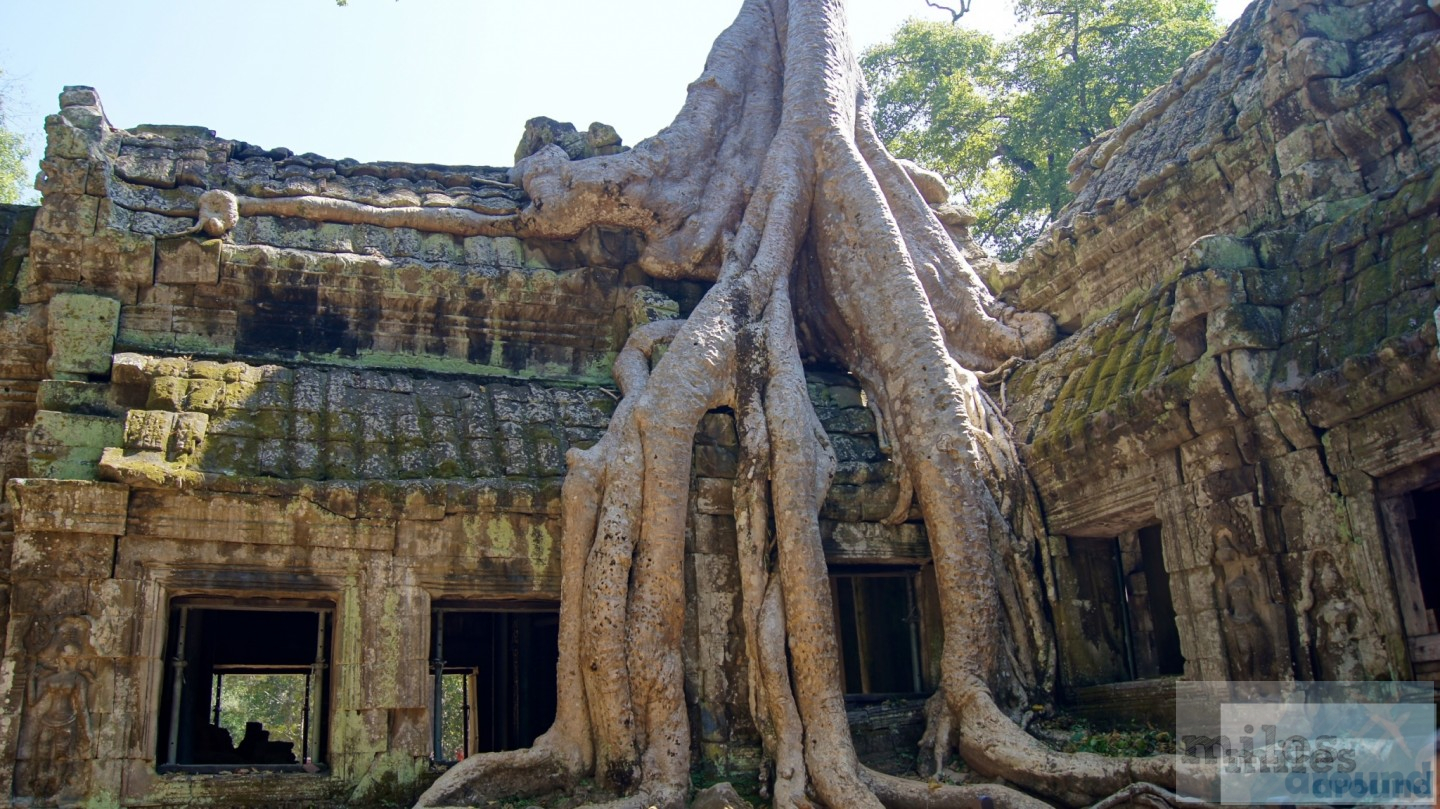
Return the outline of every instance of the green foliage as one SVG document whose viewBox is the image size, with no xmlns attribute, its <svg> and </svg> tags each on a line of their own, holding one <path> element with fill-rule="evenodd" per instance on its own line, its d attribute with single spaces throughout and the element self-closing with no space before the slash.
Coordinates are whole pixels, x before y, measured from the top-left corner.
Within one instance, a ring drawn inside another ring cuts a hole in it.
<svg viewBox="0 0 1440 809">
<path fill-rule="evenodd" d="M 1172 755 L 1177 751 L 1173 736 L 1169 731 L 1147 725 L 1103 727 L 1095 727 L 1088 721 L 1062 715 L 1039 721 L 1031 732 L 1063 753 L 1085 752 L 1114 757 L 1140 757 L 1156 755 Z"/>
<path fill-rule="evenodd" d="M 468 685 L 469 674 L 445 674 L 442 679 L 442 749 L 436 753 L 436 757 L 443 760 L 458 760 L 464 751 L 466 730 L 465 706 L 467 702 L 465 692 Z"/>
<path fill-rule="evenodd" d="M 306 674 L 236 674 L 232 673 L 222 676 L 220 725 L 231 734 L 232 743 L 238 745 L 244 737 L 246 721 L 261 722 L 269 733 L 270 741 L 292 741 L 297 759 L 304 759 L 301 748 Z"/>
<path fill-rule="evenodd" d="M 876 100 L 874 116 L 878 132 L 892 151 L 942 173 L 980 218 L 975 228 L 988 248 L 1011 260 L 1042 232 L 1073 197 L 1067 188 L 1069 158 L 1098 135 L 1122 122 L 1127 112 L 1151 90 L 1167 81 L 1188 55 L 1219 37 L 1211 0 L 1018 0 L 1015 11 L 1026 27 L 1007 42 L 945 23 L 910 20 L 888 42 L 867 50 L 861 61 Z"/>
<path fill-rule="evenodd" d="M 28 185 L 24 163 L 30 152 L 23 137 L 9 128 L 6 115 L 7 97 L 4 84 L 0 82 L 0 203 L 16 203 L 20 201 Z"/>
</svg>

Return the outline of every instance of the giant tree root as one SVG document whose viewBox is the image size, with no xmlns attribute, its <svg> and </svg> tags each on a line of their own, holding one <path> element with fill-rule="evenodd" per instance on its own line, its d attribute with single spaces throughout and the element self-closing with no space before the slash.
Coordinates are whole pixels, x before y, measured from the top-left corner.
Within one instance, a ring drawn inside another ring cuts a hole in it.
<svg viewBox="0 0 1440 809">
<path fill-rule="evenodd" d="M 421 797 L 420 806 L 459 805 L 553 789 L 588 775 L 618 793 L 624 806 L 682 807 L 689 789 L 691 741 L 683 690 L 684 540 L 693 434 L 704 413 L 722 406 L 735 411 L 742 451 L 734 501 L 751 710 L 764 744 L 768 785 L 776 807 L 971 806 L 983 793 L 997 806 L 1085 805 L 1144 781 L 1174 785 L 1169 759 L 1117 759 L 1053 753 L 1016 727 L 1006 709 L 1029 704 L 1054 686 L 1053 644 L 1035 572 L 1043 521 L 1004 420 L 974 375 L 1048 346 L 1055 332 L 1047 317 L 1015 312 L 996 302 L 951 243 L 900 164 L 887 154 L 869 125 L 860 71 L 848 43 L 841 0 L 746 0 L 735 23 L 717 39 L 706 68 L 672 126 L 628 153 L 571 162 L 553 146 L 521 162 L 513 172 L 532 200 L 510 227 L 523 236 L 565 239 L 597 224 L 635 229 L 645 237 L 640 265 L 655 276 L 715 281 L 686 322 L 637 330 L 616 361 L 615 375 L 625 394 L 604 438 L 589 450 L 571 450 L 565 484 L 558 711 L 555 725 L 531 750 L 475 756 L 460 762 Z M 836 462 L 806 393 L 801 356 L 841 364 L 859 377 L 881 411 L 893 450 L 923 511 L 940 593 L 944 631 L 939 726 L 927 736 L 942 756 L 953 735 L 971 768 L 1017 787 L 949 787 L 889 778 L 860 767 L 848 733 L 818 514 Z M 657 363 L 653 347 L 667 338 L 670 346 Z"/>
</svg>

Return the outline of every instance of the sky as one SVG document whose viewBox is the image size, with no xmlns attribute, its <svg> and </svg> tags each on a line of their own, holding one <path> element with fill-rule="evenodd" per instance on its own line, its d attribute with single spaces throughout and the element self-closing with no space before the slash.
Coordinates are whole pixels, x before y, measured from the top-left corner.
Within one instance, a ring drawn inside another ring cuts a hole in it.
<svg viewBox="0 0 1440 809">
<path fill-rule="evenodd" d="M 596 120 L 613 125 L 630 145 L 666 126 L 683 103 L 686 85 L 700 73 L 711 43 L 737 13 L 742 0 L 353 0 L 343 9 L 330 0 L 240 0 L 224 4 L 208 0 L 0 0 L 0 59 L 10 128 L 29 136 L 34 165 L 43 150 L 43 124 L 64 85 L 90 85 L 98 90 L 110 122 L 125 129 L 144 123 L 202 125 L 227 138 L 337 158 L 509 166 L 526 120 L 542 114 L 583 127 Z M 880 43 L 909 17 L 949 21 L 950 14 L 927 7 L 925 0 L 848 0 L 850 27 L 857 49 Z M 1015 30 L 1010 0 L 976 0 L 962 23 L 1000 36 Z M 1227 25 L 1243 11 L 1245 0 L 1217 0 L 1217 17 Z"/>
</svg>

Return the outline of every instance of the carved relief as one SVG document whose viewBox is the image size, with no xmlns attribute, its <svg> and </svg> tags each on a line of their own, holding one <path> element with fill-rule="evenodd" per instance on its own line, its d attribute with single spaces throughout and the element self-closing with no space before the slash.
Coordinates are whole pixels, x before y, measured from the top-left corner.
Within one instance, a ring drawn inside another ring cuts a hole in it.
<svg viewBox="0 0 1440 809">
<path fill-rule="evenodd" d="M 88 669 L 95 654 L 90 642 L 90 623 L 86 617 L 71 615 L 58 620 L 47 644 L 35 656 L 26 690 L 26 706 L 16 759 L 16 792 L 26 796 L 57 799 L 61 805 L 67 805 L 84 797 L 89 791 L 94 744 L 89 702 L 93 675 Z"/>
<path fill-rule="evenodd" d="M 1253 528 L 1253 523 L 1228 509 L 1218 516 L 1211 530 L 1214 552 L 1212 563 L 1216 572 L 1217 602 L 1225 625 L 1224 640 L 1230 678 L 1234 680 L 1267 680 L 1285 678 L 1290 672 L 1284 609 L 1277 599 L 1278 585 L 1268 573 L 1267 560 L 1262 537 Z"/>
<path fill-rule="evenodd" d="M 1366 630 L 1367 623 L 1360 604 L 1348 596 L 1346 579 L 1339 560 L 1328 550 L 1319 550 L 1309 557 L 1304 568 L 1300 601 L 1296 606 L 1302 648 L 1309 654 L 1315 668 L 1315 678 L 1334 681 L 1367 680 L 1366 659 L 1383 659 L 1383 652 L 1374 633 Z"/>
</svg>

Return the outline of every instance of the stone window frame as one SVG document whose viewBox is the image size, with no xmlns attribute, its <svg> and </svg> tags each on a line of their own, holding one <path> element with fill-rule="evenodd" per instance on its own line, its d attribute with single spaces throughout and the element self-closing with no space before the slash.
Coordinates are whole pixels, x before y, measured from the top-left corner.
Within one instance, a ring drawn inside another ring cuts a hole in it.
<svg viewBox="0 0 1440 809">
<path fill-rule="evenodd" d="M 1061 682 L 1062 691 L 1072 696 L 1077 689 L 1102 688 L 1170 679 L 1183 676 L 1187 660 L 1183 643 L 1180 644 L 1180 672 L 1140 676 L 1134 654 L 1135 634 L 1133 607 L 1130 602 L 1128 586 L 1122 575 L 1123 567 L 1116 567 L 1117 587 L 1120 597 L 1118 606 L 1125 657 L 1124 661 L 1125 677 L 1110 682 L 1081 686 Z M 1165 574 L 1172 603 L 1175 598 L 1175 588 L 1165 564 L 1165 539 L 1167 528 L 1163 519 L 1156 516 L 1110 535 L 1066 534 L 1051 538 L 1053 543 L 1058 543 L 1066 557 L 1074 556 L 1074 543 L 1099 542 L 1116 542 L 1116 565 L 1123 565 L 1125 542 L 1130 541 L 1136 543 L 1137 553 L 1143 554 L 1143 544 L 1140 537 L 1143 532 L 1152 528 L 1158 530 L 1161 557 L 1158 561 Z M 1067 653 L 1062 643 L 1057 645 L 1057 653 L 1063 657 Z M 1063 607 L 1058 603 L 1051 606 L 1058 613 Z M 1181 630 L 1177 620 L 1177 636 Z"/>
<path fill-rule="evenodd" d="M 164 775 L 175 773 L 197 773 L 214 774 L 243 769 L 276 773 L 311 772 L 306 766 L 328 769 L 325 756 L 330 729 L 329 692 L 336 644 L 332 628 L 337 610 L 335 603 L 325 600 L 215 598 L 215 596 L 176 596 L 169 601 L 170 630 L 178 611 L 182 633 L 192 611 L 243 613 L 282 613 L 315 618 L 316 648 L 313 660 L 307 665 L 294 664 L 296 674 L 303 673 L 318 680 L 318 687 L 307 682 L 302 736 L 294 753 L 296 761 L 289 764 L 199 762 L 181 763 L 173 760 L 178 751 L 178 740 L 174 737 L 183 718 L 179 698 L 185 686 L 178 676 L 195 651 L 185 652 L 185 639 L 178 637 L 175 649 L 167 648 L 166 667 L 159 706 L 165 705 L 166 691 L 170 699 L 168 715 L 160 715 L 160 723 L 170 725 L 165 732 L 168 752 L 156 751 L 157 771 Z M 204 714 L 219 710 L 217 703 L 207 700 Z M 309 716 L 312 704 L 317 715 Z M 176 659 L 182 654 L 186 654 L 183 662 Z"/>
<path fill-rule="evenodd" d="M 845 691 L 844 697 L 848 701 L 930 696 L 936 690 L 938 682 L 937 636 L 939 619 L 933 564 L 929 559 L 901 563 L 869 564 L 844 561 L 827 560 L 827 576 L 830 588 L 838 660 L 843 674 L 845 664 L 846 646 L 844 642 L 836 578 L 904 578 L 910 583 L 909 596 L 913 600 L 909 608 L 916 613 L 911 629 L 912 660 L 915 667 L 913 676 L 921 685 L 918 691 L 874 693 Z"/>
<path fill-rule="evenodd" d="M 177 599 L 201 599 L 219 602 L 262 598 L 292 602 L 329 602 L 331 613 L 328 664 L 333 673 L 340 666 L 356 662 L 343 659 L 341 638 L 352 628 L 346 626 L 342 607 L 347 585 L 340 574 L 305 574 L 265 567 L 146 564 L 140 581 L 140 602 L 147 607 L 137 615 L 137 648 L 146 663 L 137 673 L 135 716 L 140 719 L 142 732 L 137 747 L 143 757 L 136 762 L 148 776 L 125 790 L 129 793 L 149 778 L 214 785 L 230 780 L 254 780 L 256 773 L 223 772 L 207 773 L 191 767 L 162 774 L 159 751 L 162 717 L 160 713 L 169 662 L 166 658 L 172 603 Z M 322 703 L 327 707 L 320 720 L 332 729 L 337 708 L 337 677 L 332 675 Z M 314 775 L 301 771 L 306 783 L 322 784 L 338 775 L 331 766 Z M 333 758 L 338 752 L 332 736 L 328 754 Z"/>
<path fill-rule="evenodd" d="M 538 593 L 528 598 L 509 598 L 460 592 L 443 587 L 425 587 L 424 615 L 426 616 L 424 646 L 427 656 L 425 671 L 428 692 L 426 700 L 431 762 L 441 764 L 455 764 L 454 760 L 436 756 L 441 730 L 440 718 L 443 707 L 440 677 L 445 673 L 436 671 L 435 645 L 436 615 L 441 612 L 508 613 L 552 614 L 559 618 L 560 598 Z M 471 722 L 467 746 L 474 741 L 476 725 Z"/>
<path fill-rule="evenodd" d="M 1410 522 L 1414 514 L 1413 494 L 1440 487 L 1440 458 L 1432 458 L 1403 468 L 1375 481 L 1375 503 L 1378 508 L 1385 558 L 1389 565 L 1395 603 L 1404 639 L 1405 652 L 1411 667 L 1440 662 L 1440 632 L 1434 632 L 1427 610 L 1440 614 L 1440 604 L 1428 604 L 1421 589 L 1419 570 L 1414 550 L 1415 539 L 1410 530 Z"/>
</svg>

